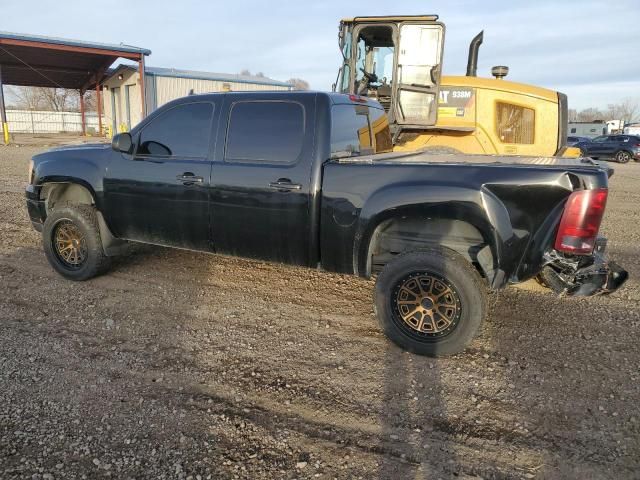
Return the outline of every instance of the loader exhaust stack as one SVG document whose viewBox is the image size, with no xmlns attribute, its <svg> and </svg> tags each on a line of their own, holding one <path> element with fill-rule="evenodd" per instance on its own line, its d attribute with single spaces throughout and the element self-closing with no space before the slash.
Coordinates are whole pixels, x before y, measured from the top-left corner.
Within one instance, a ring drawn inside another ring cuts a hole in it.
<svg viewBox="0 0 640 480">
<path fill-rule="evenodd" d="M 477 70 L 478 52 L 481 45 L 483 41 L 483 31 L 482 31 L 474 37 L 471 42 L 469 48 L 468 60 L 467 67 L 466 76 L 469 76 L 473 77 L 477 76 Z"/>
</svg>

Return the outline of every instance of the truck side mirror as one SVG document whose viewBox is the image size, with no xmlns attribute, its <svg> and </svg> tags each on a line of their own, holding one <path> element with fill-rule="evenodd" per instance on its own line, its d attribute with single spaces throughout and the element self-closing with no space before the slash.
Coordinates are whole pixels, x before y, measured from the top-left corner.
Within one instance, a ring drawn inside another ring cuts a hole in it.
<svg viewBox="0 0 640 480">
<path fill-rule="evenodd" d="M 126 153 L 131 153 L 132 148 L 133 144 L 131 134 L 126 132 L 124 133 L 116 134 L 112 140 L 112 149 L 119 152 Z"/>
</svg>

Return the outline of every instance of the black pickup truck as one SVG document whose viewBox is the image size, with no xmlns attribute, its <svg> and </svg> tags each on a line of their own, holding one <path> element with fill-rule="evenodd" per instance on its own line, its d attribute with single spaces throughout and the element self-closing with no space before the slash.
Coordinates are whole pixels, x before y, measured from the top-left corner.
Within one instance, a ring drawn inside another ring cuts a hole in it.
<svg viewBox="0 0 640 480">
<path fill-rule="evenodd" d="M 161 107 L 128 133 L 116 134 L 111 145 L 88 145 L 53 150 L 33 157 L 26 194 L 28 210 L 34 227 L 42 232 L 45 254 L 55 270 L 71 280 L 86 280 L 107 270 L 111 256 L 119 254 L 128 240 L 305 266 L 367 277 L 377 274 L 375 308 L 383 331 L 397 344 L 418 354 L 443 355 L 461 351 L 477 333 L 486 312 L 486 293 L 536 276 L 559 293 L 583 295 L 612 292 L 626 280 L 627 272 L 604 258 L 605 241 L 597 235 L 607 199 L 608 171 L 587 160 L 393 153 L 387 117 L 379 104 L 363 97 L 315 92 L 234 92 L 188 96 Z"/>
</svg>

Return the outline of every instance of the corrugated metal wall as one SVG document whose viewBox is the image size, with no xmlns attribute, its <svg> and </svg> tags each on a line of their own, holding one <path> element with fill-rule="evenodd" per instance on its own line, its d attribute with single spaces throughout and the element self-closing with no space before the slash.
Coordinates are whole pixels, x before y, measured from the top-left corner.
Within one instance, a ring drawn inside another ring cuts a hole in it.
<svg viewBox="0 0 640 480">
<path fill-rule="evenodd" d="M 156 76 L 156 108 L 161 106 L 174 99 L 188 95 L 191 89 L 196 93 L 207 93 L 221 91 L 225 91 L 224 84 L 228 85 L 231 91 L 259 91 L 288 90 L 288 87 L 235 82 L 229 82 L 219 81 Z"/>
<path fill-rule="evenodd" d="M 146 80 L 147 114 L 172 100 L 185 96 L 193 89 L 194 93 L 206 93 L 224 91 L 228 88 L 232 91 L 258 91 L 289 90 L 288 87 L 236 82 L 231 82 L 147 75 Z M 103 98 L 105 122 L 105 127 L 110 126 L 117 131 L 129 129 L 128 120 L 130 118 L 130 127 L 134 127 L 142 118 L 141 109 L 140 89 L 138 80 L 139 76 L 137 72 L 124 70 L 122 81 L 114 75 L 103 84 L 109 88 L 103 90 Z M 114 116 L 113 107 L 114 102 L 116 112 Z M 128 101 L 126 91 L 128 87 Z"/>
</svg>

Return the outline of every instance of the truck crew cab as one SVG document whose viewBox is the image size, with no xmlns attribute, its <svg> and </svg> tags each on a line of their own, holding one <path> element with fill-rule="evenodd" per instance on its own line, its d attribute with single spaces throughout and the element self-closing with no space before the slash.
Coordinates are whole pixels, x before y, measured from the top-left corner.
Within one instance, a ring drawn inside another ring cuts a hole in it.
<svg viewBox="0 0 640 480">
<path fill-rule="evenodd" d="M 550 286 L 567 294 L 589 295 L 614 291 L 626 280 L 626 271 L 604 259 L 604 241 L 597 236 L 607 197 L 608 172 L 588 160 L 393 153 L 387 118 L 379 102 L 355 95 L 312 92 L 236 92 L 189 96 L 164 105 L 132 130 L 115 136 L 111 145 L 84 145 L 53 150 L 33 157 L 26 194 L 28 210 L 34 227 L 42 232 L 45 255 L 55 270 L 71 280 L 86 280 L 107 271 L 111 257 L 120 253 L 127 240 L 279 262 L 368 277 L 377 274 L 375 307 L 382 329 L 395 343 L 417 354 L 442 355 L 461 351 L 476 334 L 486 313 L 486 292 L 542 274 Z"/>
</svg>

